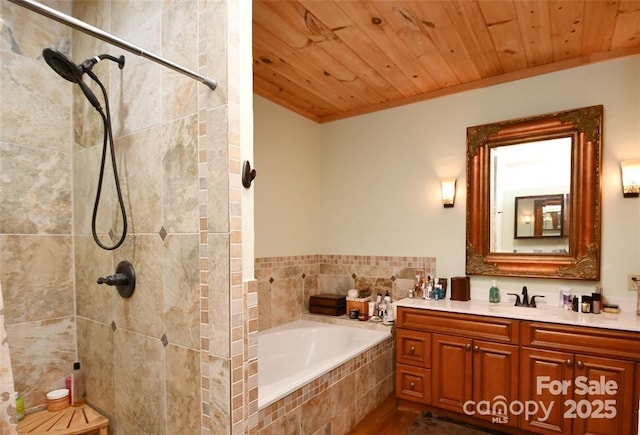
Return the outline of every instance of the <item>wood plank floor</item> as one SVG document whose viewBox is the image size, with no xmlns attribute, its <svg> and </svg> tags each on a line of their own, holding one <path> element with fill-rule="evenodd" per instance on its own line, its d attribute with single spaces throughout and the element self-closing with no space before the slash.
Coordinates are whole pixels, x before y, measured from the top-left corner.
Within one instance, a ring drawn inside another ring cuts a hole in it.
<svg viewBox="0 0 640 435">
<path fill-rule="evenodd" d="M 393 394 L 386 398 L 384 402 L 370 413 L 357 425 L 352 430 L 348 435 L 368 435 L 372 434 L 399 435 L 405 435 L 407 431 L 420 413 L 413 411 L 404 411 L 398 410 L 395 395 Z"/>
</svg>

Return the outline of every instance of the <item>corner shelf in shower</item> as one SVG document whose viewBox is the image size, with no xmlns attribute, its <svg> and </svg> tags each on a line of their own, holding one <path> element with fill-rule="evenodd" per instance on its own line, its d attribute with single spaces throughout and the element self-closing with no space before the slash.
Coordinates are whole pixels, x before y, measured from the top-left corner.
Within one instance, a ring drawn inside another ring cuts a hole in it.
<svg viewBox="0 0 640 435">
<path fill-rule="evenodd" d="M 51 412 L 45 410 L 29 414 L 18 424 L 18 434 L 43 435 L 47 434 L 66 435 L 70 435 L 92 433 L 96 431 L 101 435 L 107 435 L 107 431 L 109 420 L 86 404 L 78 407 L 69 407 L 59 411 Z"/>
</svg>

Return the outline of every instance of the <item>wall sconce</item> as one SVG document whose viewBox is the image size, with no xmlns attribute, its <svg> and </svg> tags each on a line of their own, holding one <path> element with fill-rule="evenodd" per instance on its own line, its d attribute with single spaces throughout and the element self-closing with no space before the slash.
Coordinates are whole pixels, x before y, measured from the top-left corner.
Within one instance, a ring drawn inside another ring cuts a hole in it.
<svg viewBox="0 0 640 435">
<path fill-rule="evenodd" d="M 524 218 L 523 219 L 525 224 L 531 224 L 531 215 L 524 215 Z"/>
<path fill-rule="evenodd" d="M 454 207 L 455 198 L 456 182 L 456 178 L 445 178 L 441 180 L 442 200 L 444 208 L 450 208 Z"/>
<path fill-rule="evenodd" d="M 640 160 L 629 160 L 621 162 L 622 181 L 623 189 L 623 197 L 636 197 L 640 196 Z"/>
</svg>

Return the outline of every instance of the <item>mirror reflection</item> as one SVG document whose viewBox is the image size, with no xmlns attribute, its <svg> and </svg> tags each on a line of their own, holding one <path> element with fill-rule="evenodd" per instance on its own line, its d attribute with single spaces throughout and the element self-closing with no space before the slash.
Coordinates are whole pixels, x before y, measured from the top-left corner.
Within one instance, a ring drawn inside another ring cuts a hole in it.
<svg viewBox="0 0 640 435">
<path fill-rule="evenodd" d="M 541 238 L 557 238 L 566 236 L 566 227 L 564 219 L 565 211 L 565 195 L 542 195 L 536 196 L 515 197 L 514 239 Z"/>
<path fill-rule="evenodd" d="M 492 175 L 490 190 L 491 194 L 490 203 L 491 252 L 506 253 L 569 253 L 569 243 L 568 232 L 563 230 L 569 220 L 570 212 L 566 199 L 569 195 L 571 183 L 571 157 L 572 137 L 559 138 L 490 148 L 490 158 Z"/>
</svg>

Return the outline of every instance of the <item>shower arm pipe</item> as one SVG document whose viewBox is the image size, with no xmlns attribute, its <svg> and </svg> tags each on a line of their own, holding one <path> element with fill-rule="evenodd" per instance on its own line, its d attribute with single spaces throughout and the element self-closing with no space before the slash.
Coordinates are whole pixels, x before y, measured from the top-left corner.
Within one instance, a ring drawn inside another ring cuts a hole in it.
<svg viewBox="0 0 640 435">
<path fill-rule="evenodd" d="M 61 23 L 130 52 L 136 55 L 146 58 L 166 67 L 199 81 L 204 84 L 212 90 L 215 90 L 217 86 L 216 80 L 200 75 L 175 63 L 158 56 L 113 35 L 66 14 L 32 0 L 7 0 L 13 3 Z"/>
</svg>

